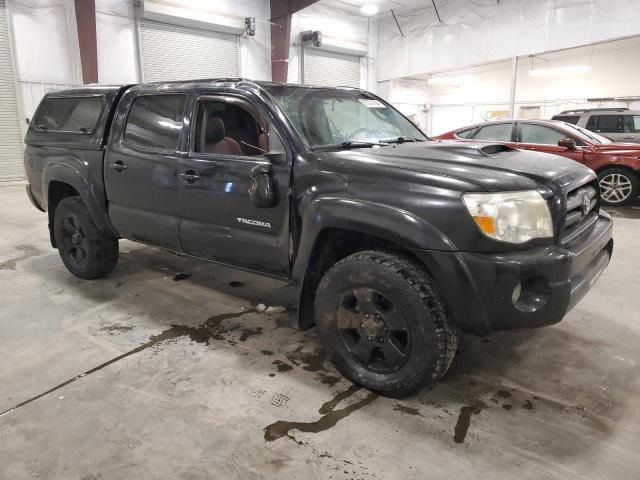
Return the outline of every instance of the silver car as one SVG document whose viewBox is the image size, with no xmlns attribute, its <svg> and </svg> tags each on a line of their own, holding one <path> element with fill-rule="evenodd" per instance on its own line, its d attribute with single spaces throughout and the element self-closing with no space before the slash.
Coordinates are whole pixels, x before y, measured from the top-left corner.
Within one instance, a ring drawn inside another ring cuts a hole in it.
<svg viewBox="0 0 640 480">
<path fill-rule="evenodd" d="M 635 111 L 624 108 L 608 108 L 606 109 L 586 109 L 570 110 L 564 111 L 552 117 L 553 120 L 559 120 L 574 124 L 610 138 L 616 142 L 625 142 L 640 143 L 640 111 Z"/>
</svg>

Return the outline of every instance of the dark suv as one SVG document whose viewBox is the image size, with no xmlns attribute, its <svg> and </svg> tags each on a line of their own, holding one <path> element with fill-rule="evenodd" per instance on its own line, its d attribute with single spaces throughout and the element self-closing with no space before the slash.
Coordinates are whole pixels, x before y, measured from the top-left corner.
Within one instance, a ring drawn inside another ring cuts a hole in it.
<svg viewBox="0 0 640 480">
<path fill-rule="evenodd" d="M 588 291 L 609 262 L 613 247 L 611 218 L 601 210 L 596 177 L 591 170 L 572 161 L 534 152 L 521 152 L 500 144 L 437 143 L 428 141 L 424 134 L 390 105 L 369 92 L 350 88 L 317 88 L 227 79 L 145 85 L 77 88 L 45 95 L 26 136 L 25 163 L 29 184 L 26 191 L 36 207 L 48 213 L 51 242 L 72 274 L 91 280 L 108 274 L 116 267 L 119 238 L 125 238 L 278 278 L 299 288 L 299 327 L 318 326 L 323 344 L 338 369 L 354 382 L 386 395 L 405 396 L 437 381 L 447 370 L 456 351 L 459 330 L 483 336 L 497 330 L 530 328 L 557 323 Z"/>
</svg>

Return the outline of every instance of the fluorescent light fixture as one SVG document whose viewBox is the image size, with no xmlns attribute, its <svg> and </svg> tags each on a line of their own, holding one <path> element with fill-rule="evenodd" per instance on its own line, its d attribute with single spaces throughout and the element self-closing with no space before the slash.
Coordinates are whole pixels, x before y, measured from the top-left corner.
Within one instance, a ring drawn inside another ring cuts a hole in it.
<svg viewBox="0 0 640 480">
<path fill-rule="evenodd" d="M 469 75 L 461 75 L 459 76 L 450 76 L 432 77 L 427 80 L 427 85 L 436 87 L 440 86 L 445 87 L 459 87 L 467 85 L 473 81 L 473 76 Z"/>
<path fill-rule="evenodd" d="M 368 16 L 376 15 L 379 11 L 379 7 L 377 5 L 370 3 L 366 4 L 365 4 L 361 7 L 361 11 L 364 15 Z"/>
<path fill-rule="evenodd" d="M 529 75 L 535 77 L 559 76 L 566 75 L 586 74 L 591 71 L 591 66 L 587 65 L 574 65 L 572 66 L 559 67 L 551 68 L 533 69 L 529 71 Z"/>
</svg>

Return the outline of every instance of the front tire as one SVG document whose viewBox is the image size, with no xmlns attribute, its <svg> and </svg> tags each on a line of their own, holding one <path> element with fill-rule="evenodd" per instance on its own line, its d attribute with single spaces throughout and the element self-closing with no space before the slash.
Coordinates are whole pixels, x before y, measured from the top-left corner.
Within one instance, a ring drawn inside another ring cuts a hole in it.
<svg viewBox="0 0 640 480">
<path fill-rule="evenodd" d="M 640 182 L 636 174 L 624 168 L 613 167 L 602 170 L 598 175 L 602 203 L 607 206 L 620 206 L 627 205 L 638 196 Z"/>
<path fill-rule="evenodd" d="M 117 238 L 104 234 L 98 230 L 85 205 L 78 196 L 64 198 L 57 206 L 54 216 L 54 232 L 56 243 L 61 259 L 69 271 L 76 276 L 83 279 L 95 279 L 105 276 L 113 270 L 117 263 L 119 251 Z"/>
<path fill-rule="evenodd" d="M 446 373 L 456 352 L 458 340 L 456 329 L 450 324 L 445 306 L 434 286 L 434 281 L 427 272 L 412 261 L 399 255 L 373 250 L 356 253 L 338 262 L 325 273 L 317 290 L 315 304 L 316 317 L 323 345 L 338 370 L 355 383 L 382 395 L 399 398 L 409 396 L 433 384 Z"/>
</svg>

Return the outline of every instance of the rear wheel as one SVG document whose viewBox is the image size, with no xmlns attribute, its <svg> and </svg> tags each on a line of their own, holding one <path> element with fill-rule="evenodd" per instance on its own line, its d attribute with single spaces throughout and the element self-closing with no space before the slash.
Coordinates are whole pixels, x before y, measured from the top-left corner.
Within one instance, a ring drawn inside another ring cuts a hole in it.
<svg viewBox="0 0 640 480">
<path fill-rule="evenodd" d="M 598 174 L 602 204 L 610 206 L 621 206 L 629 203 L 638 196 L 639 181 L 637 175 L 630 171 L 623 168 L 614 167 L 603 170 Z"/>
<path fill-rule="evenodd" d="M 85 279 L 93 279 L 103 277 L 112 271 L 116 267 L 118 256 L 118 242 L 117 238 L 101 233 L 94 223 L 85 205 L 79 197 L 66 197 L 59 203 L 55 211 L 54 222 L 54 235 L 61 259 L 69 271 L 78 277 Z"/>
<path fill-rule="evenodd" d="M 405 397 L 433 384 L 447 371 L 454 357 L 458 340 L 456 329 L 449 323 L 444 305 L 434 286 L 433 280 L 425 271 L 410 260 L 401 256 L 379 251 L 363 251 L 343 259 L 326 272 L 316 294 L 316 316 L 323 344 L 337 369 L 354 382 L 380 394 L 393 397 Z"/>
</svg>

